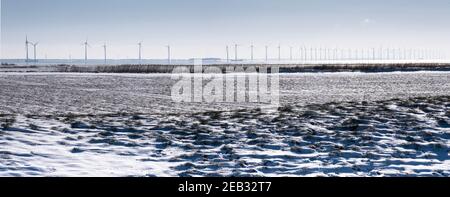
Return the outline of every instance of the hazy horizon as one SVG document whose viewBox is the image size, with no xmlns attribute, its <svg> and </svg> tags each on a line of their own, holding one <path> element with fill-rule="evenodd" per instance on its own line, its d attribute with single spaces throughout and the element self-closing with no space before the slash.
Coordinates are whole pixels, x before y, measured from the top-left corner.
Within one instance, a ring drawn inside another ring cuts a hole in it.
<svg viewBox="0 0 450 197">
<path fill-rule="evenodd" d="M 369 48 L 374 47 L 442 49 L 448 54 L 450 50 L 450 28 L 447 21 L 450 17 L 448 10 L 450 2 L 442 0 L 426 1 L 413 0 L 379 1 L 344 0 L 340 1 L 323 0 L 309 1 L 287 0 L 193 0 L 189 1 L 175 0 L 131 0 L 127 1 L 119 0 L 1 0 L 1 59 L 23 59 L 25 55 L 25 35 L 33 42 L 38 42 L 38 59 L 44 59 L 45 53 L 48 59 L 68 59 L 70 54 L 73 59 L 84 59 L 83 41 L 88 39 L 90 43 L 89 59 L 103 59 L 103 43 L 108 44 L 108 59 L 136 59 L 138 55 L 138 42 L 143 41 L 143 59 L 163 59 L 167 57 L 165 45 L 172 45 L 172 59 L 207 58 L 225 58 L 225 46 L 230 45 L 231 58 L 234 54 L 232 45 L 239 44 L 239 55 L 243 58 L 250 57 L 250 44 L 255 44 L 255 59 L 264 58 L 264 46 L 269 45 L 271 59 L 277 56 L 277 45 L 282 44 L 284 57 L 289 56 L 289 46 L 297 48 L 301 46 L 353 48 Z"/>
</svg>

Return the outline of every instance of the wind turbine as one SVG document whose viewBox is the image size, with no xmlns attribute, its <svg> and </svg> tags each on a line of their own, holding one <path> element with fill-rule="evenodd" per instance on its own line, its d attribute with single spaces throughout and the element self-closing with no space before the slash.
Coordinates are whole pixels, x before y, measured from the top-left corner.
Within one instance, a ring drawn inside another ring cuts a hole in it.
<svg viewBox="0 0 450 197">
<path fill-rule="evenodd" d="M 301 60 L 304 60 L 302 61 L 306 60 L 306 47 L 305 49 L 304 44 L 301 48 L 300 46 L 300 52 Z"/>
<path fill-rule="evenodd" d="M 315 46 L 314 51 L 314 58 L 316 62 L 318 59 L 318 50 Z"/>
<path fill-rule="evenodd" d="M 333 50 L 333 60 L 336 61 L 337 60 L 338 52 L 338 47 L 336 46 Z"/>
<path fill-rule="evenodd" d="M 168 57 L 168 64 L 171 64 L 171 46 L 169 45 L 165 46 L 167 47 Z"/>
<path fill-rule="evenodd" d="M 26 47 L 26 62 L 29 62 L 29 47 L 28 46 L 32 43 L 28 41 L 28 37 L 26 35 L 25 47 L 26 45 L 25 49 Z"/>
<path fill-rule="evenodd" d="M 267 64 L 268 61 L 268 48 L 270 47 L 266 45 L 265 48 L 265 60 Z"/>
<path fill-rule="evenodd" d="M 346 59 L 350 60 L 354 60 L 353 54 L 354 56 L 353 51 L 353 49 L 351 48 L 347 48 L 345 54 L 346 52 Z"/>
<path fill-rule="evenodd" d="M 138 43 L 139 50 L 138 59 L 139 57 L 139 62 L 141 62 L 142 58 L 142 44 L 143 42 L 142 41 Z"/>
<path fill-rule="evenodd" d="M 251 59 L 253 62 L 254 58 L 254 46 L 252 42 L 251 47 Z"/>
<path fill-rule="evenodd" d="M 300 60 L 304 60 L 304 54 L 303 47 L 300 47 L 299 50 Z"/>
<path fill-rule="evenodd" d="M 88 57 L 88 45 L 90 48 L 90 46 L 87 39 L 86 40 L 83 44 L 85 49 L 85 65 L 87 63 Z"/>
<path fill-rule="evenodd" d="M 331 60 L 337 59 L 336 58 L 336 54 L 337 50 L 338 49 L 334 48 L 335 49 L 331 48 L 327 51 L 329 51 L 329 55 L 328 59 Z"/>
<path fill-rule="evenodd" d="M 30 43 L 33 45 L 34 53 L 34 62 L 37 62 L 37 58 L 35 57 L 37 56 L 36 53 L 36 48 L 39 43 L 40 42 L 35 42 L 37 43 L 32 44 L 34 43 Z"/>
<path fill-rule="evenodd" d="M 107 59 L 107 46 L 105 42 L 103 46 L 102 46 L 104 50 L 104 61 L 106 65 Z"/>
<path fill-rule="evenodd" d="M 293 60 L 293 56 L 292 52 L 293 48 L 294 47 L 290 46 L 290 60 L 292 61 Z"/>
<path fill-rule="evenodd" d="M 227 44 L 226 49 L 226 58 L 227 62 L 230 62 L 229 51 L 229 47 Z"/>
<path fill-rule="evenodd" d="M 319 60 L 323 60 L 322 53 L 323 55 L 322 51 L 322 47 L 320 45 L 319 50 Z"/>
<path fill-rule="evenodd" d="M 386 55 L 387 55 L 386 59 L 389 60 L 390 60 L 390 48 L 389 47 L 385 50 L 387 50 Z"/>
<path fill-rule="evenodd" d="M 304 51 L 304 59 L 305 61 L 310 60 L 311 55 L 311 51 L 305 44 Z"/>
<path fill-rule="evenodd" d="M 376 60 L 376 49 L 374 48 L 372 48 L 372 60 Z"/>
<path fill-rule="evenodd" d="M 279 44 L 278 47 L 278 61 L 281 61 L 281 44 Z"/>
<path fill-rule="evenodd" d="M 234 46 L 235 50 L 235 61 L 238 61 L 238 44 L 235 44 L 235 48 Z"/>
</svg>

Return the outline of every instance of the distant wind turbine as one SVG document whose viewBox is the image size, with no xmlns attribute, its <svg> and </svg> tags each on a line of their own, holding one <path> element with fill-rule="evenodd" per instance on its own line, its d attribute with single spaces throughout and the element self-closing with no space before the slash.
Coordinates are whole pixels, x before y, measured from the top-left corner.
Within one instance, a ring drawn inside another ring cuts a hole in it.
<svg viewBox="0 0 450 197">
<path fill-rule="evenodd" d="M 235 61 L 238 61 L 238 44 L 235 44 L 235 48 L 234 46 L 235 50 Z"/>
<path fill-rule="evenodd" d="M 320 45 L 319 50 L 319 60 L 322 60 L 322 48 Z"/>
<path fill-rule="evenodd" d="M 83 43 L 85 51 L 85 65 L 87 63 L 88 57 L 88 45 L 90 48 L 90 46 L 87 39 L 85 39 L 87 40 Z"/>
<path fill-rule="evenodd" d="M 142 44 L 143 42 L 142 41 L 138 43 L 139 51 L 138 55 L 139 61 L 140 63 L 142 59 Z"/>
<path fill-rule="evenodd" d="M 229 50 L 229 46 L 227 44 L 226 49 L 226 61 L 229 62 L 230 62 Z"/>
<path fill-rule="evenodd" d="M 314 55 L 315 57 L 314 58 L 316 62 L 318 59 L 318 49 L 316 48 L 314 48 Z"/>
<path fill-rule="evenodd" d="M 281 44 L 279 44 L 278 47 L 278 60 L 281 61 Z"/>
<path fill-rule="evenodd" d="M 389 60 L 390 60 L 390 54 L 391 56 L 390 51 L 390 49 L 389 48 L 385 49 L 387 50 L 386 55 L 387 55 L 386 59 Z"/>
<path fill-rule="evenodd" d="M 293 48 L 294 47 L 290 46 L 290 60 L 293 60 L 293 56 L 292 52 Z"/>
<path fill-rule="evenodd" d="M 268 50 L 269 46 L 266 45 L 265 48 L 265 61 L 268 62 Z"/>
<path fill-rule="evenodd" d="M 372 60 L 376 60 L 376 49 L 374 48 L 372 48 Z"/>
<path fill-rule="evenodd" d="M 25 47 L 26 45 L 25 49 L 26 47 L 26 62 L 30 61 L 29 60 L 29 44 L 30 44 L 32 43 L 28 41 L 28 37 L 26 35 Z"/>
<path fill-rule="evenodd" d="M 103 46 L 102 46 L 104 50 L 104 61 L 106 65 L 107 59 L 107 46 L 105 42 Z"/>
<path fill-rule="evenodd" d="M 168 57 L 168 64 L 171 64 L 171 46 L 169 45 L 165 46 L 167 47 Z"/>
<path fill-rule="evenodd" d="M 332 48 L 333 53 L 332 60 L 337 60 L 338 54 L 338 49 L 336 46 L 333 50 Z"/>
<path fill-rule="evenodd" d="M 303 48 L 303 60 L 306 60 L 304 61 L 308 60 L 308 49 L 305 45 Z"/>
<path fill-rule="evenodd" d="M 255 45 L 251 44 L 251 59 L 253 62 L 254 58 L 254 46 Z"/>
<path fill-rule="evenodd" d="M 36 54 L 37 49 L 36 51 L 37 45 L 40 43 L 38 42 L 34 43 L 35 44 L 31 43 L 33 45 L 34 53 L 34 62 L 37 62 L 37 54 L 36 56 L 37 52 Z"/>
<path fill-rule="evenodd" d="M 301 47 L 299 48 L 300 60 L 303 60 L 303 47 Z"/>
</svg>

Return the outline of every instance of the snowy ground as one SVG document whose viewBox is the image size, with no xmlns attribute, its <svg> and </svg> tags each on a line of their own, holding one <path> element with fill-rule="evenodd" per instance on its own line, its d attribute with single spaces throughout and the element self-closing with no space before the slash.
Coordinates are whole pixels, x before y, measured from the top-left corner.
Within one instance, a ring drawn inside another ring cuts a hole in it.
<svg viewBox="0 0 450 197">
<path fill-rule="evenodd" d="M 118 75 L 38 73 L 30 74 L 0 73 L 0 154 L 0 176 L 450 176 L 450 72 L 420 72 L 416 73 L 387 73 L 285 74 L 281 75 L 282 109 L 276 113 L 261 113 L 256 105 L 226 104 L 207 105 L 203 104 L 177 104 L 170 101 L 170 88 L 173 83 L 168 75 Z"/>
</svg>

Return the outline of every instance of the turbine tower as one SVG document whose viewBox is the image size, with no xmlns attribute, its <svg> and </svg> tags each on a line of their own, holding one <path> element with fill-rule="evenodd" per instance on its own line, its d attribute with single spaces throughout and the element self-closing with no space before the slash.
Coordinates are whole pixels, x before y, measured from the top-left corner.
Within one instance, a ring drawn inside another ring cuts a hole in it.
<svg viewBox="0 0 450 197">
<path fill-rule="evenodd" d="M 290 60 L 292 61 L 293 60 L 293 56 L 292 51 L 293 53 L 293 48 L 294 47 L 290 46 Z"/>
<path fill-rule="evenodd" d="M 269 46 L 266 45 L 265 48 L 265 61 L 268 62 L 268 50 Z"/>
<path fill-rule="evenodd" d="M 102 46 L 104 50 L 104 61 L 106 65 L 107 59 L 107 46 L 105 42 L 103 46 Z"/>
<path fill-rule="evenodd" d="M 90 48 L 90 46 L 87 39 L 85 39 L 87 40 L 83 43 L 85 51 L 85 65 L 87 63 L 88 57 L 88 45 Z"/>
<path fill-rule="evenodd" d="M 374 48 L 372 48 L 372 60 L 376 60 L 376 49 Z"/>
<path fill-rule="evenodd" d="M 279 43 L 278 48 L 278 61 L 281 61 L 281 46 Z"/>
<path fill-rule="evenodd" d="M 38 42 L 34 43 L 35 44 L 31 43 L 33 45 L 34 53 L 34 62 L 37 62 L 37 54 L 36 56 L 37 52 L 36 54 L 37 49 L 36 51 L 37 45 L 40 43 Z"/>
<path fill-rule="evenodd" d="M 306 46 L 304 48 L 304 59 L 305 61 L 310 60 L 310 58 L 312 54 L 311 55 L 312 50 Z"/>
<path fill-rule="evenodd" d="M 226 61 L 229 62 L 230 62 L 229 51 L 229 47 L 227 44 L 226 49 Z"/>
<path fill-rule="evenodd" d="M 168 64 L 171 64 L 171 49 L 170 45 L 165 46 L 167 47 L 168 57 Z"/>
<path fill-rule="evenodd" d="M 252 43 L 251 48 L 251 59 L 253 62 L 254 58 L 254 46 Z"/>
<path fill-rule="evenodd" d="M 304 58 L 303 53 L 303 47 L 300 47 L 299 50 L 300 60 L 303 60 L 303 56 Z"/>
<path fill-rule="evenodd" d="M 142 44 L 143 42 L 142 41 L 138 43 L 139 50 L 138 54 L 139 62 L 141 62 L 142 58 Z"/>
<path fill-rule="evenodd" d="M 238 61 L 238 46 L 239 45 L 235 44 L 235 61 Z"/>
<path fill-rule="evenodd" d="M 28 41 L 28 37 L 26 35 L 25 47 L 26 45 L 25 49 L 26 47 L 26 62 L 29 62 L 29 44 L 30 44 L 32 43 Z"/>
</svg>

